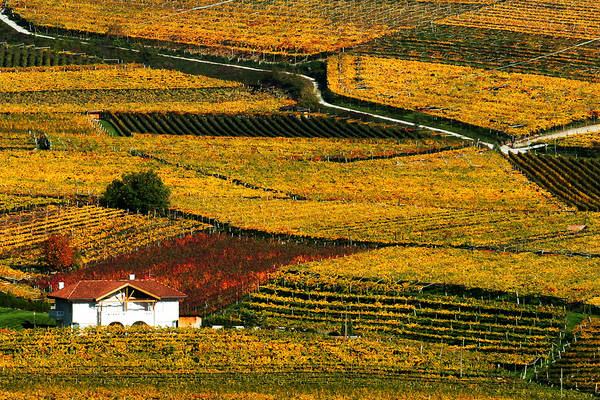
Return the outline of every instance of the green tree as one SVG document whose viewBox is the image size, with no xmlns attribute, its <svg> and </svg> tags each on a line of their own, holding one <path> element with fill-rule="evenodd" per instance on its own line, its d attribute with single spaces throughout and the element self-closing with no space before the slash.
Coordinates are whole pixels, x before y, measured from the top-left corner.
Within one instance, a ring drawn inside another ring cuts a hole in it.
<svg viewBox="0 0 600 400">
<path fill-rule="evenodd" d="M 240 319 L 243 325 L 246 327 L 262 326 L 265 322 L 265 318 L 264 314 L 255 312 L 251 310 L 243 309 L 240 314 Z"/>
<path fill-rule="evenodd" d="M 117 208 L 145 213 L 155 210 L 163 210 L 168 208 L 170 191 L 164 184 L 158 175 L 153 171 L 147 171 L 145 172 L 123 174 L 122 179 L 115 179 L 107 188 L 100 200 L 102 205 L 113 208 Z"/>
</svg>

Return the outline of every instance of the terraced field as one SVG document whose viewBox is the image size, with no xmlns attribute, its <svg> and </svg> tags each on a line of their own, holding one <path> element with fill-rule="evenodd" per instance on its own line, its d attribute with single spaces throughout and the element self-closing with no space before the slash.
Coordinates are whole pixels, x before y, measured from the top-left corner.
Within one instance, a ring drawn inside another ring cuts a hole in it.
<svg viewBox="0 0 600 400">
<path fill-rule="evenodd" d="M 348 333 L 364 335 L 373 332 L 382 332 L 403 338 L 461 346 L 466 350 L 490 353 L 498 362 L 523 366 L 545 357 L 564 322 L 564 313 L 558 308 L 552 307 L 509 304 L 499 301 L 439 295 L 417 294 L 404 285 L 388 285 L 385 291 L 377 291 L 377 284 L 370 280 L 345 283 L 341 280 L 336 283 L 333 277 L 284 273 L 268 284 L 261 286 L 260 291 L 251 294 L 247 303 L 242 306 L 264 317 L 263 326 L 283 326 L 296 329 L 335 332 L 343 335 Z"/>
<path fill-rule="evenodd" d="M 498 150 L 552 132 L 596 124 L 600 113 L 600 7 L 580 0 L 401 0 L 158 1 L 154 0 L 5 0 L 2 20 L 11 19 L 28 30 L 57 36 L 52 39 L 15 32 L 1 21 L 0 78 L 0 307 L 0 329 L 0 399 L 163 399 L 484 400 L 589 399 L 598 394 L 600 330 L 600 167 L 595 132 L 547 142 L 538 154 L 507 155 Z M 139 279 L 152 279 L 188 294 L 179 306 L 180 326 L 201 317 L 203 328 L 93 327 L 84 329 L 47 327 L 48 293 L 61 285 L 90 279 L 121 280 L 132 274 Z M 163 184 L 166 199 L 150 213 L 136 212 L 146 189 Z M 73 253 L 69 265 L 54 266 L 44 246 L 59 233 L 65 256 Z M 153 184 L 133 185 L 110 200 L 106 192 L 138 172 Z M 315 92 L 312 83 L 297 74 L 310 75 L 323 93 Z M 320 96 L 340 107 L 329 108 Z"/>
<path fill-rule="evenodd" d="M 548 374 L 541 379 L 546 378 L 550 382 L 557 385 L 563 384 L 568 387 L 578 388 L 582 390 L 598 393 L 598 387 L 600 384 L 600 357 L 598 351 L 600 343 L 600 321 L 597 318 L 584 321 L 575 331 L 576 339 L 565 349 L 563 354 L 551 364 Z"/>
<path fill-rule="evenodd" d="M 115 256 L 136 248 L 155 244 L 188 233 L 205 229 L 207 225 L 192 221 L 173 221 L 168 218 L 143 215 L 129 214 L 124 211 L 104 208 L 95 206 L 65 207 L 48 206 L 38 208 L 26 213 L 6 214 L 0 218 L 1 233 L 0 246 L 0 254 L 20 263 L 33 263 L 40 256 L 41 244 L 52 234 L 68 234 L 72 239 L 73 244 L 81 253 L 83 263 Z"/>
<path fill-rule="evenodd" d="M 596 211 L 600 210 L 600 193 L 597 186 L 600 172 L 600 163 L 594 159 L 580 159 L 569 157 L 555 157 L 551 155 L 542 155 L 538 156 L 530 154 L 524 155 L 511 155 L 511 161 L 532 180 L 548 190 L 568 204 L 576 207 L 581 210 L 587 210 Z"/>
</svg>

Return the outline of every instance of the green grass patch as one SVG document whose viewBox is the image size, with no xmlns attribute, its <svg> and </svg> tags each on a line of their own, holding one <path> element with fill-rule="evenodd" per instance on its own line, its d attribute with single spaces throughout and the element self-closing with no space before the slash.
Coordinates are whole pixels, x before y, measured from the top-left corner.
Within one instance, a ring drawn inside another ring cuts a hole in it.
<svg viewBox="0 0 600 400">
<path fill-rule="evenodd" d="M 43 313 L 31 311 L 9 308 L 0 308 L 0 328 L 7 329 L 22 329 L 24 323 L 29 323 L 34 326 L 40 325 L 44 326 L 51 325 L 55 325 L 54 320 L 50 318 L 48 313 Z"/>
<path fill-rule="evenodd" d="M 101 127 L 111 136 L 115 137 L 119 137 L 121 136 L 110 122 L 105 120 L 99 120 L 98 122 Z"/>
<path fill-rule="evenodd" d="M 567 321 L 565 332 L 572 332 L 575 328 L 578 325 L 588 316 L 585 314 L 574 312 L 567 312 L 567 313 L 566 317 Z"/>
</svg>

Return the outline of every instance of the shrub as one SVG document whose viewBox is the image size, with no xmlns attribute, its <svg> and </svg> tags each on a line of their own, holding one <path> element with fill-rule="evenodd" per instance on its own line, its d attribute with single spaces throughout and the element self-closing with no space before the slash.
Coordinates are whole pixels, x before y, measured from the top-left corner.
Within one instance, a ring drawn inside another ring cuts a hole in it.
<svg viewBox="0 0 600 400">
<path fill-rule="evenodd" d="M 40 150 L 51 150 L 52 145 L 50 140 L 46 134 L 42 133 L 43 134 L 36 135 L 35 138 L 36 148 Z"/>
<path fill-rule="evenodd" d="M 165 210 L 169 205 L 169 200 L 170 190 L 164 184 L 158 175 L 152 171 L 124 174 L 121 179 L 114 180 L 108 187 L 100 200 L 102 205 L 108 207 L 117 208 L 145 213 L 155 210 Z"/>
<path fill-rule="evenodd" d="M 48 312 L 50 308 L 50 303 L 46 302 L 48 301 L 30 300 L 16 296 L 9 292 L 0 292 L 0 307 L 5 307 L 17 309 L 33 311 L 40 312 Z"/>
<path fill-rule="evenodd" d="M 240 315 L 240 319 L 242 323 L 245 327 L 249 327 L 260 326 L 265 323 L 265 318 L 263 314 L 251 310 L 243 309 Z"/>
</svg>

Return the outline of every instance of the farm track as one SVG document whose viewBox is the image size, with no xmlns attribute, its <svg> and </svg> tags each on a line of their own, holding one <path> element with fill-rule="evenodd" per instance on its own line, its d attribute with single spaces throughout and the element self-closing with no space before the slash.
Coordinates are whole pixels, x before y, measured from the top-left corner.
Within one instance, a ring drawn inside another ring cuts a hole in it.
<svg viewBox="0 0 600 400">
<path fill-rule="evenodd" d="M 324 100 L 322 93 L 316 80 L 310 76 L 284 71 L 281 73 L 294 77 L 298 77 L 310 82 L 313 87 L 313 92 L 320 105 L 324 107 L 355 114 L 367 116 L 385 121 L 416 128 L 422 128 L 440 134 L 453 136 L 465 140 L 473 141 L 474 139 L 456 132 L 420 124 L 412 122 L 346 107 L 335 105 Z M 521 154 L 546 146 L 542 144 L 521 147 L 525 143 L 531 143 L 541 140 L 559 138 L 581 133 L 586 133 L 593 129 L 600 127 L 600 125 L 593 125 L 568 129 L 545 136 L 543 135 L 533 139 L 524 139 L 518 142 L 513 146 L 504 145 L 500 147 L 500 151 L 505 154 Z M 225 63 L 203 60 L 193 58 L 177 56 L 161 53 L 157 53 L 159 57 L 174 59 L 202 64 L 221 66 L 248 71 L 261 72 L 271 72 L 271 70 Z M 0 9 L 0 20 L 19 33 L 31 36 L 55 40 L 56 38 L 51 36 L 34 33 L 19 25 L 4 14 L 4 9 Z M 495 149 L 495 144 L 478 140 L 478 143 L 490 149 Z M 121 47 L 116 48 L 120 50 L 139 53 L 139 50 Z M 81 40 L 82 44 L 87 42 Z"/>
<path fill-rule="evenodd" d="M 523 139 L 516 142 L 513 147 L 515 150 L 519 150 L 522 147 L 528 147 L 537 142 L 549 140 L 562 138 L 574 135 L 589 133 L 594 132 L 600 132 L 600 124 L 594 124 L 581 127 L 573 128 L 567 128 L 557 132 L 546 135 L 543 135 L 531 138 Z"/>
<path fill-rule="evenodd" d="M 363 115 L 382 120 L 416 128 L 422 128 L 434 132 L 460 138 L 466 140 L 473 141 L 473 138 L 455 132 L 419 124 L 394 118 L 340 106 L 332 104 L 324 100 L 322 93 L 316 80 L 306 75 L 283 71 L 282 73 L 290 76 L 299 77 L 312 83 L 313 88 L 313 92 L 320 105 L 325 107 L 356 114 Z M 202 64 L 228 67 L 242 70 L 258 72 L 271 72 L 271 70 L 237 65 L 210 61 L 159 53 L 158 56 L 166 58 L 174 59 Z M 18 25 L 4 14 L 4 10 L 0 10 L 0 20 L 18 32 L 26 35 L 50 39 L 57 39 L 54 37 L 37 34 L 30 31 Z M 139 53 L 139 50 L 120 47 L 116 49 Z M 494 144 L 480 141 L 481 144 L 493 150 Z"/>
</svg>

